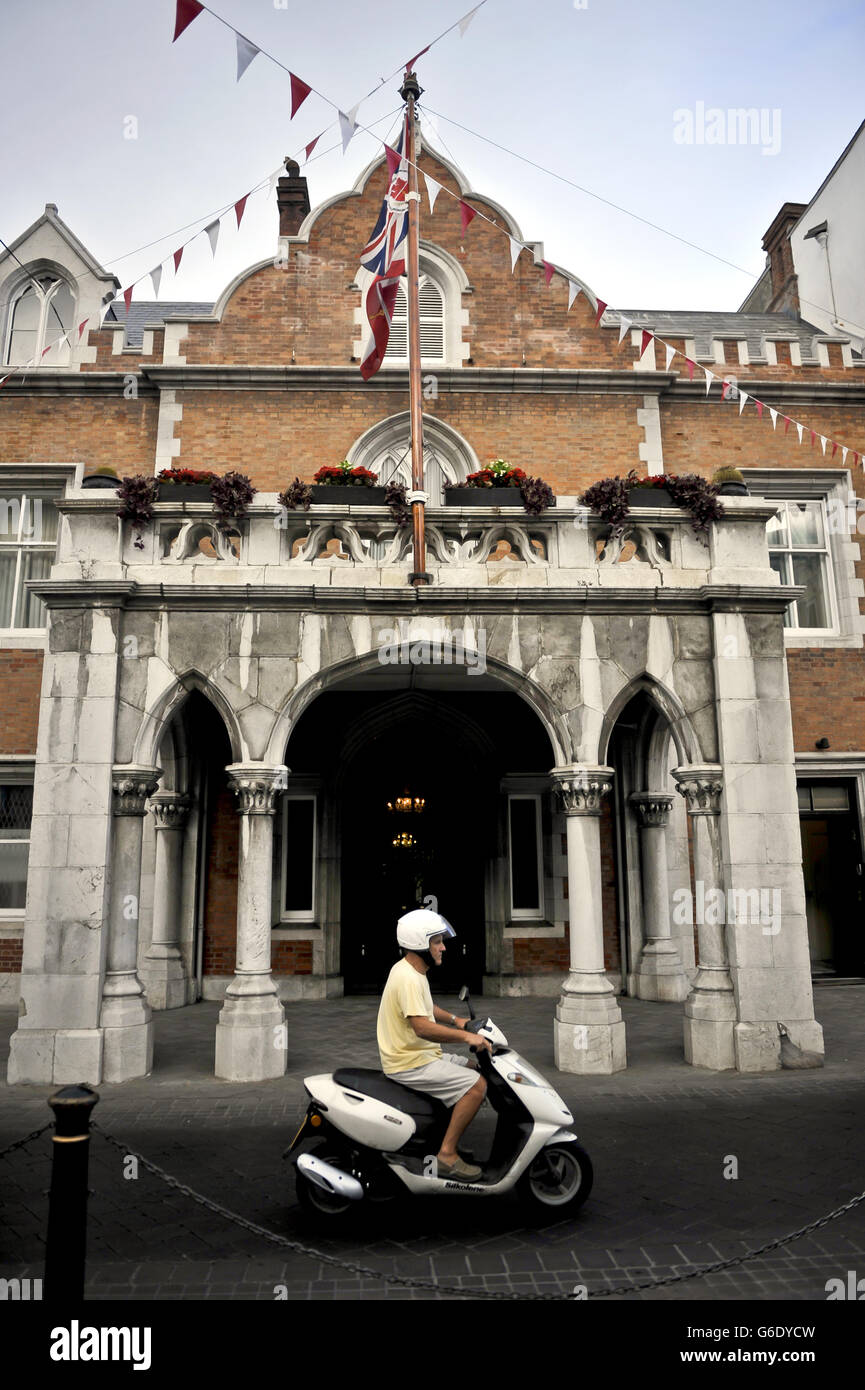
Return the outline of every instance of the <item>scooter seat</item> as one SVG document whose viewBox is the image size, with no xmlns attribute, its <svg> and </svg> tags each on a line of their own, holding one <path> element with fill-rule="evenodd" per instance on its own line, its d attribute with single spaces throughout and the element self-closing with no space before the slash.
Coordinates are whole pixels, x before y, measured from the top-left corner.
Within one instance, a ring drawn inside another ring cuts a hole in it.
<svg viewBox="0 0 865 1390">
<path fill-rule="evenodd" d="M 449 1109 L 438 1099 L 391 1080 L 381 1072 L 369 1068 L 340 1068 L 333 1075 L 333 1080 L 339 1085 L 387 1104 L 411 1116 L 419 1127 L 446 1117 Z"/>
</svg>

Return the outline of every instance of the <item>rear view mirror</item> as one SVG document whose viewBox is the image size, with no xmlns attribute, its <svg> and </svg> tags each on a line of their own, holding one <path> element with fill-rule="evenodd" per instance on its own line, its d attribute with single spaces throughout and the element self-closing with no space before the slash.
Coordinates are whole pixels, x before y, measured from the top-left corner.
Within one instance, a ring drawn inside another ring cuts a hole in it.
<svg viewBox="0 0 865 1390">
<path fill-rule="evenodd" d="M 458 998 L 460 1002 L 464 1002 L 468 999 L 469 995 L 469 989 L 467 985 L 464 985 L 459 992 Z"/>
</svg>

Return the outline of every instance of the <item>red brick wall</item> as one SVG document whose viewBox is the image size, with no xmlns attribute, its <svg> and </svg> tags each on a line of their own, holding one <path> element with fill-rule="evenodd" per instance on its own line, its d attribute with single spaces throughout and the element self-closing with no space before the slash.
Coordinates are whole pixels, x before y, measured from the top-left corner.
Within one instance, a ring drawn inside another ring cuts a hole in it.
<svg viewBox="0 0 865 1390">
<path fill-rule="evenodd" d="M 21 650 L 0 651 L 0 744 L 0 754 L 35 754 L 36 748 L 43 654 L 39 651 Z"/>
<path fill-rule="evenodd" d="M 119 472 L 153 472 L 158 411 L 158 402 L 155 397 L 126 400 L 122 397 L 122 376 L 118 381 L 116 396 L 77 396 L 65 393 L 60 397 L 21 394 L 7 383 L 0 406 L 0 462 L 83 462 L 89 467 L 108 465 L 116 467 Z"/>
<path fill-rule="evenodd" d="M 0 973 L 19 973 L 21 969 L 23 945 L 22 939 L 6 938 L 0 938 Z"/>
<path fill-rule="evenodd" d="M 273 974 L 298 975 L 307 975 L 312 973 L 312 941 L 277 941 L 272 944 L 271 966 Z"/>
<path fill-rule="evenodd" d="M 801 752 L 814 752 L 817 739 L 829 737 L 832 751 L 860 751 L 865 748 L 865 663 L 862 649 L 791 649 L 787 654 L 795 749 Z"/>
</svg>

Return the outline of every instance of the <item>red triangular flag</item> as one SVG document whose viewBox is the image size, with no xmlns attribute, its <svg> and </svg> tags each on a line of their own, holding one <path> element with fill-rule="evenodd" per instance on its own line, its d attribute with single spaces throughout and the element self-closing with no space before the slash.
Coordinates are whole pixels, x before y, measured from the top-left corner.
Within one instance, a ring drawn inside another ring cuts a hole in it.
<svg viewBox="0 0 865 1390">
<path fill-rule="evenodd" d="M 764 404 L 762 401 L 756 400 L 755 402 L 758 414 L 758 418 L 762 419 Z"/>
<path fill-rule="evenodd" d="M 385 152 L 388 170 L 391 180 L 399 168 L 401 157 L 399 153 L 390 146 L 385 143 Z"/>
<path fill-rule="evenodd" d="M 835 454 L 837 453 L 838 447 L 837 443 L 833 441 L 833 446 L 832 453 L 831 457 L 834 458 Z"/>
<path fill-rule="evenodd" d="M 47 346 L 43 349 L 41 353 L 41 357 L 43 357 L 50 351 L 54 344 L 52 343 Z"/>
<path fill-rule="evenodd" d="M 790 417 L 783 416 L 785 423 L 785 429 L 784 431 L 785 435 L 788 433 L 791 422 Z"/>
<path fill-rule="evenodd" d="M 90 319 L 85 319 L 79 324 L 78 329 L 78 336 L 79 342 L 86 326 Z"/>
<path fill-rule="evenodd" d="M 543 261 L 545 276 L 545 282 L 548 287 L 555 271 L 553 264 L 545 260 Z"/>
<path fill-rule="evenodd" d="M 595 319 L 596 325 L 599 325 L 601 317 L 608 306 L 606 302 L 605 302 L 600 299 L 597 300 L 597 311 Z"/>
<path fill-rule="evenodd" d="M 689 378 L 689 380 L 693 381 L 695 368 L 695 362 L 687 357 L 685 357 Z"/>
<path fill-rule="evenodd" d="M 131 286 L 123 291 L 123 296 L 126 306 L 127 316 L 128 318 L 133 290 L 133 286 Z"/>
<path fill-rule="evenodd" d="M 476 210 L 472 208 L 464 201 L 460 199 L 460 209 L 463 235 L 465 233 L 469 225 L 476 215 Z"/>
<path fill-rule="evenodd" d="M 642 331 L 641 344 L 641 358 L 645 353 L 654 335 L 649 330 L 643 329 Z"/>
<path fill-rule="evenodd" d="M 291 98 L 291 108 L 290 119 L 293 119 L 297 111 L 311 92 L 311 87 L 293 73 L 290 72 Z"/>
<path fill-rule="evenodd" d="M 184 247 L 182 246 L 173 253 L 174 265 L 175 274 L 179 268 L 179 267 L 183 253 Z"/>
<path fill-rule="evenodd" d="M 726 400 L 728 394 L 731 388 L 731 384 L 728 380 L 724 379 L 722 382 L 722 395 L 721 400 Z"/>
<path fill-rule="evenodd" d="M 177 0 L 176 15 L 176 26 L 172 42 L 174 42 L 203 10 L 205 6 L 196 0 Z"/>
<path fill-rule="evenodd" d="M 239 228 L 249 194 L 246 194 L 235 203 L 234 208 L 236 215 L 238 228 Z"/>
<path fill-rule="evenodd" d="M 413 57 L 405 66 L 405 71 L 408 72 L 412 71 L 417 60 L 422 56 L 429 51 L 429 45 Z"/>
<path fill-rule="evenodd" d="M 812 448 L 816 439 L 816 432 L 812 429 L 810 432 L 810 439 Z"/>
<path fill-rule="evenodd" d="M 305 159 L 308 161 L 316 145 L 322 136 L 320 134 L 305 146 Z"/>
</svg>

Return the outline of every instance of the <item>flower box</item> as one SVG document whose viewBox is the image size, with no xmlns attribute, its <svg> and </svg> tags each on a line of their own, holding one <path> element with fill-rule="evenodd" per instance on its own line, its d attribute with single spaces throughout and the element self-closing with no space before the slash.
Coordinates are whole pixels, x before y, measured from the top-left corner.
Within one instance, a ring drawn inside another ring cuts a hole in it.
<svg viewBox="0 0 865 1390">
<path fill-rule="evenodd" d="M 665 488 L 636 487 L 628 490 L 628 502 L 630 507 L 655 507 L 670 508 L 676 505 L 669 492 Z"/>
<path fill-rule="evenodd" d="M 360 506 L 384 506 L 386 488 L 366 485 L 311 484 L 312 504 Z"/>
<path fill-rule="evenodd" d="M 445 506 L 458 506 L 479 507 L 483 506 L 506 507 L 524 507 L 520 487 L 494 487 L 449 487 L 444 491 Z"/>
<path fill-rule="evenodd" d="M 211 487 L 210 483 L 161 483 L 158 501 L 165 502 L 190 503 L 206 502 L 210 504 L 212 500 Z"/>
</svg>

